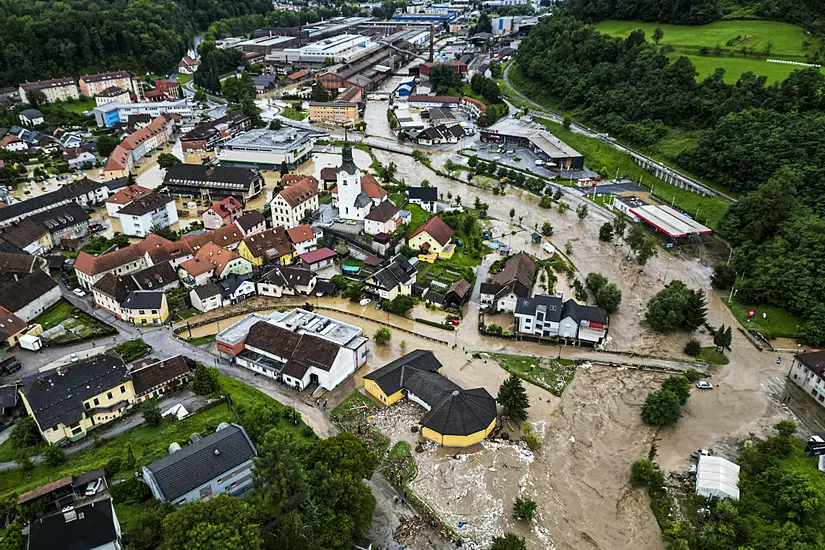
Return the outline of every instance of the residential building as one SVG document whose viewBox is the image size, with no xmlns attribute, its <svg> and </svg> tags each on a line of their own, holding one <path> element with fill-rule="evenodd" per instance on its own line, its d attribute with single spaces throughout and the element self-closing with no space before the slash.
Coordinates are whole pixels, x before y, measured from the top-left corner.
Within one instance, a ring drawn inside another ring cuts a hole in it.
<svg viewBox="0 0 825 550">
<path fill-rule="evenodd" d="M 309 224 L 304 224 L 287 229 L 287 234 L 296 251 L 296 254 L 300 255 L 316 249 L 317 245 L 318 235 L 315 234 L 312 228 Z"/>
<path fill-rule="evenodd" d="M 243 235 L 240 229 L 235 225 L 229 225 L 210 231 L 205 231 L 202 233 L 183 237 L 179 242 L 183 245 L 187 246 L 191 249 L 193 254 L 208 243 L 213 243 L 230 250 L 236 250 L 243 239 Z"/>
<path fill-rule="evenodd" d="M 497 419 L 497 408 L 495 400 L 485 388 L 464 389 L 440 374 L 441 362 L 428 350 L 418 349 L 364 376 L 366 391 L 388 407 L 404 397 L 420 405 L 427 411 L 420 421 L 421 435 L 443 446 L 454 447 L 465 447 L 478 443 L 486 438 L 495 427 Z"/>
<path fill-rule="evenodd" d="M 249 275 L 252 271 L 252 264 L 246 259 L 242 257 L 235 251 L 223 248 L 216 244 L 209 242 L 195 252 L 194 257 L 181 263 L 178 268 L 179 277 L 186 286 L 198 286 L 206 283 L 213 277 L 221 279 L 233 274 L 240 275 Z"/>
<path fill-rule="evenodd" d="M 227 306 L 239 303 L 256 294 L 256 284 L 247 276 L 243 276 L 235 274 L 231 274 L 215 283 L 221 292 L 222 302 L 223 306 Z"/>
<path fill-rule="evenodd" d="M 308 178 L 281 190 L 270 203 L 273 225 L 291 228 L 302 224 L 307 217 L 319 208 L 319 201 L 317 185 L 312 183 Z"/>
<path fill-rule="evenodd" d="M 76 203 L 83 207 L 91 206 L 103 201 L 109 196 L 110 190 L 107 185 L 113 182 L 97 182 L 83 178 L 63 185 L 55 191 L 29 198 L 24 201 L 14 202 L 0 209 L 0 227 L 8 226 L 19 220 L 44 211 L 72 202 Z"/>
<path fill-rule="evenodd" d="M 243 204 L 233 197 L 229 196 L 220 201 L 213 203 L 202 215 L 203 222 L 206 229 L 216 229 L 222 226 L 233 224 L 243 213 Z"/>
<path fill-rule="evenodd" d="M 265 183 L 264 178 L 259 170 L 248 168 L 228 166 L 210 166 L 180 163 L 173 166 L 168 169 L 163 182 L 167 192 L 174 196 L 189 197 L 212 200 L 216 200 L 231 196 L 241 202 L 246 203 L 261 193 Z"/>
<path fill-rule="evenodd" d="M 102 106 L 111 103 L 118 103 L 125 104 L 131 101 L 129 90 L 115 86 L 111 86 L 101 91 L 95 95 L 96 106 Z"/>
<path fill-rule="evenodd" d="M 353 102 L 309 102 L 309 121 L 315 123 L 328 123 L 343 126 L 354 126 L 360 120 L 358 104 Z"/>
<path fill-rule="evenodd" d="M 825 351 L 817 351 L 819 350 L 800 353 L 795 355 L 787 376 L 806 393 L 810 395 L 819 405 L 825 407 Z"/>
<path fill-rule="evenodd" d="M 143 187 L 137 184 L 133 184 L 121 189 L 106 199 L 105 203 L 108 216 L 113 218 L 117 218 L 121 209 L 138 199 L 149 195 L 153 193 L 151 189 Z"/>
<path fill-rule="evenodd" d="M 489 305 L 495 312 L 511 312 L 515 311 L 518 300 L 531 297 L 537 272 L 536 263 L 530 255 L 523 251 L 509 257 L 500 272 L 492 275 L 489 282 L 480 284 L 480 304 Z"/>
<path fill-rule="evenodd" d="M 26 142 L 13 135 L 5 135 L 0 141 L 0 147 L 8 151 L 18 152 L 28 150 L 29 146 Z"/>
<path fill-rule="evenodd" d="M 104 498 L 79 506 L 70 506 L 59 512 L 37 519 L 29 524 L 29 532 L 26 550 L 51 550 L 57 548 L 67 548 L 89 550 L 120 550 L 122 546 L 122 531 L 111 498 Z"/>
<path fill-rule="evenodd" d="M 134 402 L 134 389 L 126 366 L 120 358 L 104 354 L 86 360 L 36 373 L 23 378 L 19 390 L 23 404 L 29 415 L 33 417 L 44 439 L 51 444 L 67 439 L 78 440 L 96 427 L 119 418 L 129 404 Z"/>
<path fill-rule="evenodd" d="M 218 152 L 217 159 L 222 166 L 229 166 L 264 169 L 269 170 L 279 170 L 283 162 L 289 169 L 293 169 L 309 159 L 317 139 L 327 135 L 322 132 L 289 127 L 285 127 L 278 130 L 254 129 L 227 141 Z"/>
<path fill-rule="evenodd" d="M 416 133 L 415 138 L 418 144 L 423 145 L 436 145 L 449 143 L 452 144 L 457 143 L 465 134 L 464 128 L 458 124 L 448 125 L 444 124 L 441 124 L 424 129 L 417 134 Z"/>
<path fill-rule="evenodd" d="M 0 346 L 0 350 L 6 347 L 11 348 L 17 345 L 20 337 L 28 331 L 29 326 L 27 323 L 5 308 L 0 305 L 0 339 L 4 343 Z"/>
<path fill-rule="evenodd" d="M 372 209 L 365 217 L 365 226 L 364 230 L 366 234 L 374 235 L 383 233 L 387 234 L 391 234 L 396 230 L 400 223 L 398 215 L 399 209 L 389 200 L 385 200 L 377 206 Z"/>
<path fill-rule="evenodd" d="M 19 87 L 19 93 L 21 100 L 25 103 L 31 103 L 28 93 L 34 91 L 39 91 L 44 95 L 46 102 L 51 103 L 75 99 L 80 99 L 79 91 L 74 79 L 70 77 L 47 80 L 21 83 Z"/>
<path fill-rule="evenodd" d="M 561 297 L 539 295 L 532 298 L 519 298 L 515 309 L 516 327 L 517 332 L 521 334 L 533 335 L 545 338 L 556 338 L 593 345 L 601 343 L 605 338 L 607 331 L 607 314 L 598 307 L 582 305 L 570 299 L 563 303 Z"/>
<path fill-rule="evenodd" d="M 0 306 L 24 321 L 28 322 L 33 320 L 51 306 L 60 300 L 61 296 L 60 289 L 57 282 L 45 272 L 35 268 L 32 272 L 15 274 L 11 278 L 7 278 L 7 272 L 0 273 L 3 278 L 0 288 Z"/>
<path fill-rule="evenodd" d="M 148 115 L 154 119 L 164 115 L 179 116 L 189 124 L 196 119 L 196 113 L 194 105 L 191 101 L 184 99 L 175 101 L 165 101 L 130 103 L 111 102 L 96 106 L 92 111 L 98 127 L 105 128 L 112 127 L 120 123 L 125 124 L 129 123 L 130 118 L 139 115 Z"/>
<path fill-rule="evenodd" d="M 310 295 L 313 291 L 317 282 L 317 277 L 311 270 L 299 267 L 291 266 L 275 266 L 261 276 L 256 285 L 258 295 L 280 298 L 284 295 L 294 295 L 299 294 Z"/>
<path fill-rule="evenodd" d="M 159 398 L 171 392 L 177 391 L 187 384 L 193 377 L 193 371 L 196 363 L 191 359 L 182 355 L 178 355 L 164 360 L 156 360 L 138 368 L 132 369 L 131 374 L 135 397 L 135 404 L 149 399 Z"/>
<path fill-rule="evenodd" d="M 71 202 L 53 209 L 35 214 L 28 219 L 45 228 L 49 233 L 54 246 L 59 245 L 62 239 L 80 239 L 88 236 L 90 231 L 89 227 L 90 217 L 86 210 L 75 203 Z"/>
<path fill-rule="evenodd" d="M 132 245 L 128 247 L 119 249 L 96 256 L 80 251 L 73 266 L 80 286 L 88 290 L 98 281 L 107 274 L 111 273 L 117 276 L 128 274 L 147 268 L 147 261 L 144 255 L 145 251 L 139 245 Z"/>
<path fill-rule="evenodd" d="M 335 251 L 325 247 L 300 254 L 301 265 L 312 271 L 316 271 L 334 265 L 334 261 L 337 255 Z"/>
<path fill-rule="evenodd" d="M 296 254 L 283 226 L 278 227 L 245 237 L 238 246 L 238 250 L 241 256 L 251 262 L 254 270 L 266 263 L 276 263 L 280 265 L 287 265 L 291 263 Z"/>
<path fill-rule="evenodd" d="M 235 221 L 235 225 L 240 231 L 243 237 L 262 232 L 266 229 L 266 219 L 258 210 L 252 210 L 244 213 Z"/>
<path fill-rule="evenodd" d="M 464 95 L 461 100 L 459 108 L 463 111 L 471 116 L 475 120 L 486 114 L 487 106 L 481 101 Z"/>
<path fill-rule="evenodd" d="M 384 264 L 384 266 L 365 280 L 365 290 L 378 296 L 383 299 L 391 300 L 400 295 L 412 295 L 412 285 L 416 282 L 417 271 L 402 254 L 397 254 Z"/>
<path fill-rule="evenodd" d="M 36 126 L 40 125 L 45 123 L 45 118 L 42 112 L 36 109 L 25 109 L 19 113 L 18 117 L 22 125 L 30 128 Z"/>
<path fill-rule="evenodd" d="M 144 93 L 146 101 L 157 103 L 160 102 L 174 102 L 184 98 L 182 91 L 181 86 L 177 81 L 172 80 L 159 79 L 155 81 L 155 88 Z"/>
<path fill-rule="evenodd" d="M 137 290 L 129 293 L 123 303 L 122 308 L 127 320 L 133 324 L 138 325 L 161 325 L 169 318 L 169 312 L 165 293 L 161 291 L 151 290 Z"/>
<path fill-rule="evenodd" d="M 424 109 L 435 108 L 457 108 L 460 102 L 460 98 L 453 96 L 440 96 L 418 95 L 411 95 L 408 99 L 407 103 L 410 108 Z"/>
<path fill-rule="evenodd" d="M 134 132 L 125 138 L 114 150 L 110 155 L 104 168 L 104 176 L 108 179 L 112 179 L 129 176 L 138 161 L 145 156 L 150 154 L 155 150 L 164 146 L 171 138 L 173 127 L 171 120 L 161 115 L 154 119 L 146 126 Z"/>
<path fill-rule="evenodd" d="M 197 310 L 203 313 L 222 307 L 222 296 L 220 288 L 214 282 L 209 282 L 195 287 L 189 292 L 189 297 L 193 307 Z"/>
<path fill-rule="evenodd" d="M 207 499 L 215 495 L 223 493 L 236 496 L 251 488 L 253 480 L 253 460 L 257 455 L 255 447 L 243 427 L 236 424 L 221 423 L 214 433 L 198 439 L 181 449 L 179 445 L 171 447 L 170 454 L 142 468 L 144 481 L 150 488 L 154 497 L 161 502 L 169 502 L 176 506 L 195 501 Z"/>
<path fill-rule="evenodd" d="M 178 73 L 190 75 L 193 74 L 197 71 L 199 64 L 200 63 L 188 55 L 185 55 L 182 59 L 177 66 Z"/>
<path fill-rule="evenodd" d="M 247 116 L 240 112 L 235 112 L 200 124 L 185 134 L 181 136 L 181 145 L 184 153 L 210 152 L 222 142 L 248 130 L 252 127 L 251 119 Z"/>
<path fill-rule="evenodd" d="M 42 255 L 48 253 L 54 246 L 54 242 L 48 229 L 43 225 L 36 222 L 30 217 L 18 221 L 0 231 L 0 241 L 3 241 L 31 255 Z"/>
<path fill-rule="evenodd" d="M 106 274 L 90 288 L 96 305 L 108 311 L 121 320 L 129 320 L 127 313 L 123 310 L 123 303 L 131 292 L 139 290 L 152 290 L 164 292 L 172 288 L 178 288 L 180 284 L 177 273 L 169 262 L 150 266 L 137 272 L 122 275 Z"/>
<path fill-rule="evenodd" d="M 65 149 L 62 155 L 68 166 L 70 171 L 86 169 L 92 167 L 97 161 L 97 157 L 89 151 L 80 147 L 73 147 L 75 148 Z"/>
<path fill-rule="evenodd" d="M 320 191 L 319 181 L 314 176 L 303 174 L 291 173 L 293 174 L 285 174 L 281 176 L 280 183 L 281 187 L 289 187 L 298 183 L 303 183 L 307 181 L 314 187 Z"/>
<path fill-rule="evenodd" d="M 417 204 L 424 210 L 429 213 L 433 214 L 437 213 L 438 189 L 434 187 L 410 187 L 408 190 L 408 202 L 411 204 Z"/>
<path fill-rule="evenodd" d="M 78 82 L 81 95 L 88 97 L 93 97 L 105 90 L 113 86 L 125 90 L 131 90 L 133 86 L 133 82 L 132 75 L 126 71 L 112 71 L 108 72 L 81 76 Z"/>
<path fill-rule="evenodd" d="M 124 234 L 132 236 L 145 237 L 154 228 L 166 228 L 178 223 L 178 218 L 175 200 L 168 195 L 157 193 L 152 193 L 146 196 L 138 198 L 119 210 L 118 215 Z"/>
<path fill-rule="evenodd" d="M 418 227 L 411 235 L 408 240 L 408 245 L 415 250 L 420 250 L 426 253 L 433 253 L 441 255 L 451 255 L 454 248 L 452 244 L 453 230 L 437 216 L 435 216 Z"/>
</svg>

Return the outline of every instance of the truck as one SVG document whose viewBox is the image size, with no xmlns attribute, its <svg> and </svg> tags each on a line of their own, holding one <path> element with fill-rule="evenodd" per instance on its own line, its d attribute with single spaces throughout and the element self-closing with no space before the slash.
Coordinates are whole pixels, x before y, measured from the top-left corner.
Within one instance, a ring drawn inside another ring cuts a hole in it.
<svg viewBox="0 0 825 550">
<path fill-rule="evenodd" d="M 18 371 L 22 366 L 19 360 L 17 360 L 15 356 L 11 356 L 7 358 L 0 361 L 0 376 L 11 374 Z"/>
<path fill-rule="evenodd" d="M 32 351 L 37 351 L 41 349 L 43 345 L 41 338 L 37 336 L 27 335 L 20 336 L 19 343 L 21 348 Z"/>
</svg>

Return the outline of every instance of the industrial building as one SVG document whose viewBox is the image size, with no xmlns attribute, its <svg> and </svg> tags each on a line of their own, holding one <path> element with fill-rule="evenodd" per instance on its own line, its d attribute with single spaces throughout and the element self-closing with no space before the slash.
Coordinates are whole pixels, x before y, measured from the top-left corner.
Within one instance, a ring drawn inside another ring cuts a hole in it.
<svg viewBox="0 0 825 550">
<path fill-rule="evenodd" d="M 584 156 L 546 130 L 540 129 L 532 125 L 525 124 L 513 119 L 506 119 L 489 128 L 481 130 L 481 142 L 496 143 L 528 148 L 541 159 L 550 162 L 554 166 L 564 170 L 579 170 L 584 168 Z"/>
<path fill-rule="evenodd" d="M 375 46 L 367 36 L 348 34 L 338 36 L 328 38 L 296 48 L 289 48 L 273 52 L 267 57 L 268 61 L 294 63 L 323 63 L 329 60 L 335 63 L 346 63 L 365 53 Z"/>
<path fill-rule="evenodd" d="M 92 111 L 95 117 L 96 122 L 99 127 L 112 127 L 119 123 L 128 123 L 129 117 L 137 115 L 148 115 L 154 119 L 162 114 L 175 114 L 187 119 L 192 119 L 196 116 L 193 104 L 187 100 L 169 101 L 134 103 L 125 103 L 113 102 L 95 107 Z"/>
<path fill-rule="evenodd" d="M 303 25 L 299 27 L 266 27 L 259 29 L 254 32 L 254 37 L 273 36 L 291 36 L 299 38 L 302 44 L 325 39 L 343 34 L 352 32 L 361 25 L 373 20 L 371 17 L 338 17 L 330 19 L 325 22 L 307 25 Z"/>
<path fill-rule="evenodd" d="M 322 132 L 292 127 L 285 127 L 278 130 L 256 129 L 251 130 L 228 141 L 218 150 L 217 159 L 222 166 L 229 166 L 275 170 L 279 170 L 282 163 L 286 163 L 289 169 L 293 169 L 308 159 L 317 139 L 326 135 Z"/>
<path fill-rule="evenodd" d="M 611 208 L 620 212 L 631 218 L 635 222 L 644 222 L 673 239 L 693 237 L 712 233 L 712 229 L 701 224 L 690 217 L 666 205 L 659 205 L 649 204 L 635 196 L 614 196 Z"/>
<path fill-rule="evenodd" d="M 274 51 L 295 46 L 298 42 L 298 38 L 291 36 L 262 36 L 247 40 L 240 41 L 232 45 L 232 49 L 240 49 L 246 53 L 259 53 L 268 54 Z"/>
</svg>

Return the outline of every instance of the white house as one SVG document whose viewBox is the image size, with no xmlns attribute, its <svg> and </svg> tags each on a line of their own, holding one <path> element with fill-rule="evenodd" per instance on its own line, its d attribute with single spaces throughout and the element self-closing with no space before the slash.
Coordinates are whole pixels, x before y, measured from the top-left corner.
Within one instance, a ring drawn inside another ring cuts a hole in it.
<svg viewBox="0 0 825 550">
<path fill-rule="evenodd" d="M 436 187 L 410 187 L 408 190 L 408 202 L 411 204 L 416 204 L 418 205 L 427 212 L 435 214 L 437 209 L 438 191 Z"/>
<path fill-rule="evenodd" d="M 561 297 L 541 295 L 532 298 L 519 298 L 515 309 L 516 329 L 518 333 L 550 338 L 555 337 L 593 344 L 601 343 L 607 332 L 607 314 L 598 307 L 582 305 L 571 299 L 563 303 Z"/>
<path fill-rule="evenodd" d="M 28 144 L 17 137 L 13 135 L 5 135 L 0 141 L 0 147 L 9 151 L 17 151 L 17 152 L 26 150 L 29 148 Z"/>
<path fill-rule="evenodd" d="M 346 142 L 342 151 L 342 165 L 338 168 L 336 176 L 338 184 L 331 191 L 334 206 L 338 208 L 340 218 L 359 221 L 363 220 L 373 207 L 377 205 L 387 197 L 387 193 L 370 174 L 361 175 L 353 160 L 351 147 Z"/>
<path fill-rule="evenodd" d="M 398 209 L 390 200 L 385 200 L 369 212 L 364 219 L 365 223 L 365 233 L 375 235 L 382 233 L 391 234 L 397 229 L 399 222 Z"/>
<path fill-rule="evenodd" d="M 40 125 L 45 123 L 45 119 L 43 113 L 36 109 L 26 109 L 19 113 L 18 117 L 22 125 L 28 127 L 32 127 Z"/>
<path fill-rule="evenodd" d="M 221 280 L 215 283 L 221 291 L 223 306 L 226 306 L 239 303 L 247 298 L 256 295 L 256 286 L 254 282 L 250 280 L 248 276 L 241 276 L 236 274 L 232 274 Z"/>
<path fill-rule="evenodd" d="M 319 201 L 317 185 L 313 185 L 311 181 L 307 178 L 280 191 L 270 203 L 273 226 L 280 225 L 287 229 L 300 225 L 306 216 L 319 208 Z"/>
<path fill-rule="evenodd" d="M 317 281 L 317 277 L 311 270 L 293 266 L 275 266 L 261 277 L 257 283 L 257 292 L 259 295 L 279 298 L 284 295 L 294 295 L 299 294 L 310 295 L 314 290 Z"/>
<path fill-rule="evenodd" d="M 808 394 L 821 406 L 825 407 L 825 351 L 812 351 L 814 352 L 801 353 L 796 355 L 789 370 L 788 377 Z"/>
<path fill-rule="evenodd" d="M 119 210 L 118 214 L 124 234 L 132 236 L 143 237 L 149 234 L 152 228 L 163 228 L 171 226 L 178 222 L 178 216 L 175 201 L 172 197 L 159 193 L 153 193 L 135 200 Z"/>
<path fill-rule="evenodd" d="M 400 295 L 410 295 L 412 292 L 412 285 L 416 282 L 417 271 L 415 267 L 411 265 L 405 256 L 398 254 L 386 263 L 384 267 L 365 280 L 365 290 L 374 294 L 383 299 L 391 300 Z"/>
<path fill-rule="evenodd" d="M 197 310 L 203 313 L 222 307 L 222 297 L 221 292 L 217 285 L 213 283 L 209 283 L 195 287 L 190 291 L 189 296 L 193 307 Z"/>
<path fill-rule="evenodd" d="M 106 206 L 107 215 L 113 218 L 117 218 L 121 209 L 138 199 L 153 194 L 151 189 L 135 184 L 122 188 L 110 196 L 104 201 Z"/>
<path fill-rule="evenodd" d="M 309 224 L 303 224 L 296 227 L 287 229 L 287 234 L 298 255 L 317 249 L 318 238 L 324 235 L 321 233 L 316 234 L 313 229 Z"/>
</svg>

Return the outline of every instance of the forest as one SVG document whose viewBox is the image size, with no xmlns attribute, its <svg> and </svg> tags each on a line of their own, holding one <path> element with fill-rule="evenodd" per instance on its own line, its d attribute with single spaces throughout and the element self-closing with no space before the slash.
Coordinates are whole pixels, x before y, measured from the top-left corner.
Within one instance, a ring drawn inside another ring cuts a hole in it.
<svg viewBox="0 0 825 550">
<path fill-rule="evenodd" d="M 23 81 L 66 76 L 79 76 L 83 74 L 121 68 L 136 72 L 169 73 L 186 52 L 194 36 L 216 20 L 250 14 L 263 14 L 271 10 L 271 3 L 265 0 L 68 0 L 57 2 L 32 2 L 25 0 L 0 0 L 0 40 L 4 46 L 0 51 L 0 86 L 16 86 Z"/>
<path fill-rule="evenodd" d="M 767 86 L 765 78 L 745 72 L 735 84 L 724 83 L 722 70 L 698 83 L 695 78 L 695 69 L 688 58 L 670 59 L 657 45 L 646 42 L 642 31 L 633 32 L 625 39 L 607 37 L 574 17 L 560 16 L 543 20 L 522 43 L 517 58 L 518 67 L 556 106 L 636 146 L 653 146 L 668 133 L 689 131 L 699 135 L 698 144 L 682 152 L 674 161 L 698 176 L 738 194 L 741 200 L 732 206 L 717 231 L 736 248 L 732 262 L 740 277 L 738 297 L 742 303 L 763 303 L 783 308 L 808 320 L 799 330 L 806 344 L 825 345 L 825 302 L 825 262 L 824 222 L 825 174 L 825 76 L 816 69 L 796 70 L 784 81 Z"/>
</svg>

